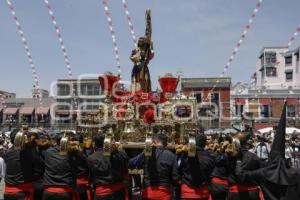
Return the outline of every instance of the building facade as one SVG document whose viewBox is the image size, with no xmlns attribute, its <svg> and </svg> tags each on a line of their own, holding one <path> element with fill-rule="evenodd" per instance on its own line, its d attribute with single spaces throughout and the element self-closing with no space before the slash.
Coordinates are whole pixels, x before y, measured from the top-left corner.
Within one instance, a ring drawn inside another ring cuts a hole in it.
<svg viewBox="0 0 300 200">
<path fill-rule="evenodd" d="M 257 62 L 256 71 L 252 79 L 252 84 L 248 85 L 242 83 L 238 83 L 232 87 L 231 94 L 231 102 L 232 118 L 237 120 L 244 116 L 244 117 L 251 113 L 252 118 L 256 129 L 277 125 L 285 100 L 287 103 L 287 118 L 290 126 L 300 126 L 300 105 L 299 101 L 300 95 L 300 82 L 299 59 L 299 48 L 289 51 L 287 47 L 266 47 L 261 51 Z"/>
<path fill-rule="evenodd" d="M 257 62 L 256 69 L 254 76 L 256 88 L 261 89 L 274 89 L 276 90 L 293 88 L 295 89 L 300 88 L 300 82 L 299 55 L 300 47 L 293 50 L 289 50 L 288 47 L 264 47 L 260 53 L 259 58 Z"/>
<path fill-rule="evenodd" d="M 98 79 L 72 79 L 74 80 L 66 79 L 61 79 L 57 81 L 57 89 L 55 97 L 56 101 L 56 106 L 53 107 L 56 119 L 59 123 L 71 123 L 76 121 L 78 117 L 78 114 L 83 115 L 93 115 L 93 116 L 97 114 L 99 110 L 99 106 L 103 99 L 102 92 Z"/>
<path fill-rule="evenodd" d="M 231 78 L 181 78 L 181 88 L 183 93 L 188 96 L 192 95 L 196 98 L 198 105 L 198 116 L 203 128 L 226 128 L 230 126 L 230 98 Z"/>
<path fill-rule="evenodd" d="M 0 98 L 7 99 L 16 98 L 16 94 L 12 92 L 9 92 L 0 90 Z"/>
</svg>

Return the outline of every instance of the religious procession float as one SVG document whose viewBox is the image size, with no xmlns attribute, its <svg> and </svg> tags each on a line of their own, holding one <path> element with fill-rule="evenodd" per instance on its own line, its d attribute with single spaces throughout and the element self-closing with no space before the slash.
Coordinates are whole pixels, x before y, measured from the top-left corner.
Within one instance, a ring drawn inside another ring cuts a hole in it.
<svg viewBox="0 0 300 200">
<path fill-rule="evenodd" d="M 196 99 L 179 94 L 175 91 L 181 78 L 168 74 L 158 79 L 162 91 L 152 91 L 150 75 L 148 67 L 149 62 L 154 57 L 153 44 L 151 38 L 152 29 L 151 24 L 151 10 L 146 10 L 146 27 L 145 36 L 139 38 L 137 46 L 132 52 L 130 58 L 134 64 L 131 77 L 131 88 L 126 90 L 119 75 L 115 75 L 108 72 L 98 78 L 102 89 L 105 95 L 103 102 L 99 107 L 99 111 L 95 117 L 91 117 L 81 116 L 78 125 L 77 131 L 90 135 L 99 131 L 105 134 L 105 154 L 110 154 L 112 144 L 121 144 L 124 149 L 144 149 L 146 155 L 151 155 L 152 134 L 157 133 L 163 133 L 167 135 L 168 139 L 168 147 L 173 149 L 176 144 L 186 144 L 188 148 L 189 156 L 193 156 L 196 150 L 195 143 L 195 136 L 198 129 L 198 123 L 196 110 Z"/>
</svg>

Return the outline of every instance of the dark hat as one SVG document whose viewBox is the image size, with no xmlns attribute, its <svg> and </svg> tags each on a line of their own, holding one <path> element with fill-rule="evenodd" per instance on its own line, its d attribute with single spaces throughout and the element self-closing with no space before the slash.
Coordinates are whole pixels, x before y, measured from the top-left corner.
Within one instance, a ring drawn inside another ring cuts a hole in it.
<svg viewBox="0 0 300 200">
<path fill-rule="evenodd" d="M 207 138 L 205 134 L 201 133 L 197 135 L 195 141 L 196 139 L 196 146 L 200 148 L 204 148 L 205 147 Z"/>
<path fill-rule="evenodd" d="M 104 144 L 105 136 L 104 134 L 98 134 L 93 137 L 93 138 L 96 148 L 103 148 Z"/>
<path fill-rule="evenodd" d="M 70 139 L 73 141 L 78 141 L 79 143 L 83 143 L 84 138 L 82 134 L 81 133 L 77 133 Z"/>
</svg>

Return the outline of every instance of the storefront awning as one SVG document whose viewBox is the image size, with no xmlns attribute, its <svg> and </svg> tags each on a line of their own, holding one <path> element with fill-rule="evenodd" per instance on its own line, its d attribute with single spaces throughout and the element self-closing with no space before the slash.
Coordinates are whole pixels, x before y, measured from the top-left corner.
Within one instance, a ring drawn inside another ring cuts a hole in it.
<svg viewBox="0 0 300 200">
<path fill-rule="evenodd" d="M 38 107 L 37 109 L 36 107 L 36 112 L 34 112 L 38 115 L 44 115 L 48 114 L 48 113 L 50 109 L 49 107 Z"/>
<path fill-rule="evenodd" d="M 244 98 L 235 98 L 235 104 L 240 105 L 244 105 L 246 101 L 246 99 Z"/>
<path fill-rule="evenodd" d="M 260 100 L 259 98 L 259 103 L 263 105 L 270 105 L 271 103 L 271 99 L 269 98 L 261 98 Z"/>
<path fill-rule="evenodd" d="M 287 105 L 291 106 L 295 106 L 299 104 L 299 100 L 296 98 L 287 98 Z"/>
<path fill-rule="evenodd" d="M 15 115 L 17 112 L 19 108 L 7 108 L 4 110 L 4 114 L 9 115 Z"/>
<path fill-rule="evenodd" d="M 20 110 L 20 114 L 27 115 L 31 115 L 33 113 L 34 109 L 33 107 L 22 107 Z"/>
</svg>

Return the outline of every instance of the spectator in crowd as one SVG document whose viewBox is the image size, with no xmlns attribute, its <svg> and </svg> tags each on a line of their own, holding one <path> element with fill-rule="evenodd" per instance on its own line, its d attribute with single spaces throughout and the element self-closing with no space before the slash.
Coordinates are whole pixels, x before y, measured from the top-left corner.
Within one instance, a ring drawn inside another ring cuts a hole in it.
<svg viewBox="0 0 300 200">
<path fill-rule="evenodd" d="M 292 160 L 294 152 L 294 151 L 289 141 L 287 140 L 286 139 L 285 146 L 285 157 L 286 161 L 289 166 L 292 166 Z"/>
<path fill-rule="evenodd" d="M 268 146 L 266 142 L 266 139 L 263 137 L 259 137 L 259 142 L 256 147 L 254 152 L 258 157 L 261 161 L 267 161 L 269 157 L 269 151 Z"/>
</svg>

